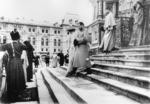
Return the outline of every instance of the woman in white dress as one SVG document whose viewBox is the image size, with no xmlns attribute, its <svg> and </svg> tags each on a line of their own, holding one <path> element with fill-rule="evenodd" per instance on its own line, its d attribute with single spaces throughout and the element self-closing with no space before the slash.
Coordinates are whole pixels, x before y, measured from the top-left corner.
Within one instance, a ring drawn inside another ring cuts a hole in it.
<svg viewBox="0 0 150 104">
<path fill-rule="evenodd" d="M 55 68 L 57 67 L 58 59 L 58 57 L 56 53 L 54 53 L 52 57 L 52 67 Z"/>
<path fill-rule="evenodd" d="M 23 67 L 25 79 L 25 82 L 27 82 L 27 68 L 29 65 L 26 51 L 24 49 L 21 56 L 21 58 L 23 63 Z"/>
<path fill-rule="evenodd" d="M 5 52 L 1 51 L 3 52 L 0 52 L 0 88 L 1 88 L 2 80 L 3 67 L 3 59 Z M 1 89 L 0 89 L 0 90 L 1 90 Z"/>
<path fill-rule="evenodd" d="M 74 39 L 76 38 L 78 31 L 78 27 L 76 30 L 74 29 L 76 31 L 72 31 L 70 32 L 69 43 L 69 64 L 67 70 L 66 77 L 71 76 L 73 69 L 73 64 L 75 49 L 76 49 L 74 45 Z"/>
</svg>

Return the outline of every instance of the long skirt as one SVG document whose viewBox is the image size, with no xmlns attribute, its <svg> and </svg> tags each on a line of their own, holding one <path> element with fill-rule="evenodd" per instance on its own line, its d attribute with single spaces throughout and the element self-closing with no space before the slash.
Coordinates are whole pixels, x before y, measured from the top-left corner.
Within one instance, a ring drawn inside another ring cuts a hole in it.
<svg viewBox="0 0 150 104">
<path fill-rule="evenodd" d="M 25 78 L 25 82 L 27 82 L 27 66 L 23 64 L 23 69 Z"/>
<path fill-rule="evenodd" d="M 8 93 L 11 97 L 11 95 L 16 95 L 18 94 L 25 89 L 25 80 L 23 68 L 22 64 L 21 59 L 17 58 L 10 58 L 9 62 L 8 62 L 6 74 L 7 74 L 6 78 L 7 82 L 7 89 Z"/>
<path fill-rule="evenodd" d="M 75 50 L 74 46 L 71 46 L 69 52 L 69 62 L 66 75 L 72 72 L 73 70 L 73 64 L 74 58 L 74 54 L 76 50 Z"/>
<path fill-rule="evenodd" d="M 104 49 L 102 50 L 105 51 L 110 51 L 114 48 L 115 44 L 115 30 L 111 30 L 111 31 L 106 30 L 103 38 L 101 43 L 100 48 Z"/>
<path fill-rule="evenodd" d="M 57 67 L 58 60 L 57 57 L 54 57 L 52 61 L 52 67 L 55 68 Z"/>
<path fill-rule="evenodd" d="M 29 60 L 29 66 L 27 68 L 27 79 L 28 81 L 32 79 L 33 77 L 33 67 L 32 60 Z"/>
</svg>

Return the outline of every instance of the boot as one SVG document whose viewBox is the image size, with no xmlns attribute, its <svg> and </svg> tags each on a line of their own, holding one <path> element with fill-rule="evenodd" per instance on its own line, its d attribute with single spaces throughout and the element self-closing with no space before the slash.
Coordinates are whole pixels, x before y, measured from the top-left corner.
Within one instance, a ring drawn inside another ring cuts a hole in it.
<svg viewBox="0 0 150 104">
<path fill-rule="evenodd" d="M 85 74 L 92 74 L 91 68 L 87 68 L 86 71 L 87 73 Z"/>
</svg>

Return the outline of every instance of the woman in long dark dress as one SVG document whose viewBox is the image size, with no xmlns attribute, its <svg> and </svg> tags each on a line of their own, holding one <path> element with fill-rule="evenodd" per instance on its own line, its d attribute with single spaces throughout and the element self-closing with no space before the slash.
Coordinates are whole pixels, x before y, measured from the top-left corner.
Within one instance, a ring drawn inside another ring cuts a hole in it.
<svg viewBox="0 0 150 104">
<path fill-rule="evenodd" d="M 34 57 L 33 53 L 34 49 L 30 43 L 29 41 L 25 41 L 24 44 L 28 47 L 30 48 L 26 51 L 27 53 L 27 54 L 29 65 L 27 68 L 27 81 L 30 82 L 31 82 L 31 80 L 33 77 L 33 63 L 32 65 Z"/>
<path fill-rule="evenodd" d="M 9 55 L 9 60 L 7 66 L 6 74 L 7 76 L 6 75 L 7 87 L 7 91 L 9 99 L 9 100 L 13 101 L 11 100 L 15 101 L 21 92 L 26 88 L 25 81 L 24 73 L 22 64 L 21 59 L 21 57 L 22 51 L 27 49 L 27 46 L 26 46 L 19 42 L 20 36 L 18 32 L 12 32 L 10 33 L 12 40 L 12 42 L 10 43 L 8 43 L 4 45 L 0 46 L 0 51 L 7 51 Z"/>
</svg>

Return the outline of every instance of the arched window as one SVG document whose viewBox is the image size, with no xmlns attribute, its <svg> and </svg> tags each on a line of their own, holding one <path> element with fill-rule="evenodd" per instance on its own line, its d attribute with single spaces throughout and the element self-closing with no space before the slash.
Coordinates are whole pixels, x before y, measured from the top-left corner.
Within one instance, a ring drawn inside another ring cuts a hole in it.
<svg viewBox="0 0 150 104">
<path fill-rule="evenodd" d="M 4 36 L 3 39 L 3 44 L 7 43 L 6 42 L 6 36 Z"/>
<path fill-rule="evenodd" d="M 33 45 L 35 45 L 35 38 L 33 38 Z"/>
<path fill-rule="evenodd" d="M 46 39 L 46 46 L 48 46 L 48 39 Z"/>
<path fill-rule="evenodd" d="M 57 42 L 55 38 L 54 40 L 54 46 L 56 46 L 56 42 Z"/>
<path fill-rule="evenodd" d="M 61 42 L 59 38 L 58 42 L 58 46 L 60 46 L 61 43 L 59 42 Z"/>
<path fill-rule="evenodd" d="M 28 39 L 29 43 L 31 43 L 31 38 L 29 36 Z"/>
<path fill-rule="evenodd" d="M 41 41 L 41 45 L 44 45 L 44 39 L 42 37 Z"/>
</svg>

